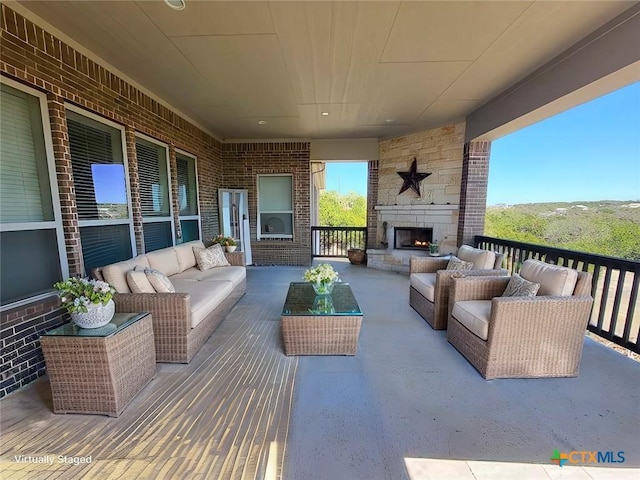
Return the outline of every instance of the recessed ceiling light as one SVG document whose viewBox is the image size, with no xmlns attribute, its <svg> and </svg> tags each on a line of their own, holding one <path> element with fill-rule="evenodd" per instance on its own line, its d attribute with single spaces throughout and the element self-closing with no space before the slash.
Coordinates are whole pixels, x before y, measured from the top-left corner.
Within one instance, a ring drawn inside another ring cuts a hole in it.
<svg viewBox="0 0 640 480">
<path fill-rule="evenodd" d="M 329 114 L 329 112 L 322 112 L 321 115 L 324 116 L 328 116 Z"/>
<path fill-rule="evenodd" d="M 185 8 L 186 5 L 184 0 L 164 0 L 167 5 L 173 9 L 177 10 L 181 10 Z"/>
<path fill-rule="evenodd" d="M 384 120 L 386 121 L 384 122 L 388 123 L 392 123 L 396 120 L 392 118 L 389 118 Z"/>
<path fill-rule="evenodd" d="M 261 120 L 257 122 L 259 123 L 257 124 L 261 125 L 265 125 L 267 122 L 263 120 Z"/>
</svg>

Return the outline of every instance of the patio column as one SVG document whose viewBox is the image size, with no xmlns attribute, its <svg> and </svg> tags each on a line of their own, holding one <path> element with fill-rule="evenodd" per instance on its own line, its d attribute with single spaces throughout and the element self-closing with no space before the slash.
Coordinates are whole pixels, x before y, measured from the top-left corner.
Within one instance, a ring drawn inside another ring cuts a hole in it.
<svg viewBox="0 0 640 480">
<path fill-rule="evenodd" d="M 378 199 L 378 178 L 379 160 L 372 160 L 368 162 L 367 205 L 367 244 L 365 248 L 376 248 L 377 224 L 377 213 L 374 207 L 377 205 Z"/>
<path fill-rule="evenodd" d="M 460 198 L 457 241 L 459 247 L 461 244 L 473 245 L 474 235 L 482 235 L 484 231 L 490 151 L 491 142 L 486 141 L 466 142 L 464 148 Z"/>
<path fill-rule="evenodd" d="M 125 137 L 129 176 L 130 192 L 131 198 L 133 226 L 137 252 L 139 255 L 145 253 L 141 204 L 140 189 L 136 145 L 135 128 L 130 125 L 125 125 Z"/>
<path fill-rule="evenodd" d="M 58 186 L 65 243 L 69 272 L 70 276 L 84 276 L 90 272 L 84 272 L 84 264 L 82 252 L 73 176 L 69 141 L 64 104 L 64 100 L 61 96 L 50 93 L 47 96 L 47 100 L 53 147 L 55 160 L 56 178 Z"/>
</svg>

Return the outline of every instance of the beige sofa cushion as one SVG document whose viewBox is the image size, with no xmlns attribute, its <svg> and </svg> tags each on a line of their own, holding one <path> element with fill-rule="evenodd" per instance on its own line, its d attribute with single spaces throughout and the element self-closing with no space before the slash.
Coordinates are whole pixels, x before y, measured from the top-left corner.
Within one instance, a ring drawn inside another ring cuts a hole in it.
<svg viewBox="0 0 640 480">
<path fill-rule="evenodd" d="M 154 289 L 158 293 L 174 293 L 175 290 L 174 286 L 167 276 L 163 273 L 157 270 L 150 268 L 144 269 L 144 271 L 147 278 L 150 283 Z"/>
<path fill-rule="evenodd" d="M 128 285 L 132 293 L 156 293 L 156 291 L 148 279 L 144 267 L 136 266 L 134 270 L 130 270 L 126 275 Z"/>
<path fill-rule="evenodd" d="M 490 316 L 491 312 L 491 300 L 471 300 L 467 301 L 456 301 L 450 315 L 481 339 L 487 340 Z"/>
<path fill-rule="evenodd" d="M 521 277 L 531 282 L 539 283 L 540 287 L 538 291 L 538 296 L 569 296 L 573 295 L 578 276 L 577 271 L 566 267 L 562 267 L 545 263 L 537 260 L 526 260 L 523 264 L 519 273 Z"/>
<path fill-rule="evenodd" d="M 433 303 L 434 301 L 434 297 L 436 278 L 436 273 L 415 273 L 410 275 L 410 286 L 412 287 L 428 300 Z"/>
<path fill-rule="evenodd" d="M 195 256 L 198 268 L 203 271 L 218 267 L 229 266 L 230 264 L 224 255 L 224 251 L 220 244 L 215 244 L 210 247 L 206 248 L 193 247 L 194 255 Z"/>
<path fill-rule="evenodd" d="M 163 273 L 167 276 L 173 275 L 181 272 L 177 254 L 173 248 L 169 247 L 146 254 L 150 267 L 153 269 Z"/>
<path fill-rule="evenodd" d="M 150 265 L 145 255 L 140 255 L 128 260 L 108 265 L 102 268 L 102 274 L 106 282 L 107 282 L 115 288 L 118 293 L 132 293 L 128 285 L 126 274 L 137 266 L 146 267 L 147 269 Z"/>
<path fill-rule="evenodd" d="M 204 248 L 204 244 L 198 240 L 178 245 L 173 247 L 177 257 L 180 270 L 182 272 L 192 267 L 196 266 L 196 259 L 193 251 L 193 247 Z"/>
<path fill-rule="evenodd" d="M 177 292 L 182 293 L 190 293 L 190 298 L 189 302 L 191 313 L 191 328 L 195 328 L 221 303 L 232 293 L 233 288 L 231 282 L 226 281 L 216 282 L 212 281 L 202 282 L 194 280 L 181 279 L 177 279 L 173 282 Z"/>
<path fill-rule="evenodd" d="M 226 267 L 214 268 L 213 269 L 202 271 L 194 267 L 184 271 L 171 277 L 170 280 L 179 279 L 205 281 L 230 281 L 234 287 L 240 284 L 246 277 L 246 268 L 239 266 L 230 266 Z"/>
<path fill-rule="evenodd" d="M 495 264 L 495 253 L 490 251 L 479 249 L 467 245 L 463 245 L 458 249 L 457 256 L 459 259 L 473 263 L 473 270 L 480 270 L 493 269 Z"/>
</svg>

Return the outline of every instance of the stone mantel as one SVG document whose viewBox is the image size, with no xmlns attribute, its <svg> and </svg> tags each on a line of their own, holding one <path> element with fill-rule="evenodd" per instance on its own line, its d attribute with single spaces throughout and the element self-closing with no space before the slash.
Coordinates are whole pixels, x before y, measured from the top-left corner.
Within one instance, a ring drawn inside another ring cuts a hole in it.
<svg viewBox="0 0 640 480">
<path fill-rule="evenodd" d="M 412 205 L 377 205 L 373 208 L 378 211 L 392 211 L 396 210 L 401 211 L 408 211 L 412 212 L 441 210 L 454 211 L 459 209 L 458 205 L 445 204 L 447 205 L 426 204 L 422 205 L 418 204 Z"/>
</svg>

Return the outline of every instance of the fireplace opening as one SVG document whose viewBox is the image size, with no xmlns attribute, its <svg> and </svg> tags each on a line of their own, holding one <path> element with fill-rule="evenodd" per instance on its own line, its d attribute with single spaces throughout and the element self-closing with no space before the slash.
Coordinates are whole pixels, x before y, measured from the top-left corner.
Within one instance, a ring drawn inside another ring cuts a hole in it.
<svg viewBox="0 0 640 480">
<path fill-rule="evenodd" d="M 429 245 L 433 240 L 433 228 L 402 227 L 394 227 L 394 248 L 397 249 L 425 250 L 429 250 Z"/>
</svg>

